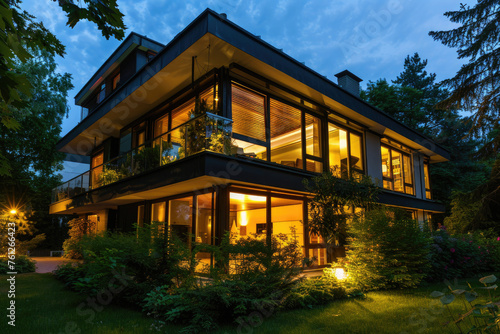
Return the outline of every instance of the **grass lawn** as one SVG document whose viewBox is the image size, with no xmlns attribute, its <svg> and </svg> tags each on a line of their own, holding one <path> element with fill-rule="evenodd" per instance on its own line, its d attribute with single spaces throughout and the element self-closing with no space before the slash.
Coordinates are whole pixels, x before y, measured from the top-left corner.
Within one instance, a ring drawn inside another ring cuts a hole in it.
<svg viewBox="0 0 500 334">
<path fill-rule="evenodd" d="M 438 283 L 416 289 L 375 292 L 368 293 L 366 298 L 336 301 L 325 307 L 282 312 L 262 317 L 256 316 L 243 319 L 247 322 L 242 325 L 224 326 L 219 333 L 301 333 L 436 333 L 451 332 L 451 329 L 444 328 L 440 325 L 450 319 L 447 311 L 440 306 L 440 301 L 429 299 L 429 293 L 435 290 L 446 291 L 445 283 Z M 153 320 L 136 311 L 111 305 L 105 306 L 98 312 L 93 312 L 88 305 L 79 306 L 86 298 L 68 290 L 50 274 L 32 274 L 17 274 L 16 285 L 16 330 L 7 325 L 6 308 L 8 306 L 6 276 L 0 274 L 0 304 L 1 314 L 0 333 L 121 333 L 156 333 L 150 330 Z M 163 333 L 176 333 L 183 327 L 170 326 L 161 328 Z M 459 312 L 461 305 L 455 302 L 454 314 Z M 477 282 L 476 278 L 469 282 Z M 86 321 L 93 317 L 92 321 Z"/>
</svg>

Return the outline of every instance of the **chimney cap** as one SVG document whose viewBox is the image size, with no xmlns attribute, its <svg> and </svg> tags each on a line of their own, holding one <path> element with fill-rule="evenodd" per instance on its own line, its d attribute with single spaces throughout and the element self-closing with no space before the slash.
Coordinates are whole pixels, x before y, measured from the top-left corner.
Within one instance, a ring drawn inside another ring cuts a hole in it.
<svg viewBox="0 0 500 334">
<path fill-rule="evenodd" d="M 221 13 L 218 15 L 222 18 L 227 20 L 227 14 L 225 13 Z"/>
<path fill-rule="evenodd" d="M 345 76 L 349 76 L 350 77 L 359 83 L 359 82 L 363 81 L 362 79 L 358 77 L 348 70 L 347 69 L 345 70 L 340 72 L 336 74 L 335 73 L 335 77 L 340 78 Z"/>
</svg>

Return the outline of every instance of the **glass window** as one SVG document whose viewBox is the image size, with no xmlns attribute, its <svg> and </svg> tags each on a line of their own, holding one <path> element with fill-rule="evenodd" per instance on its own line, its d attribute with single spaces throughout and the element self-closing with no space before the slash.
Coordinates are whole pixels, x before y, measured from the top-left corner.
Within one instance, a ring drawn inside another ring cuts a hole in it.
<svg viewBox="0 0 500 334">
<path fill-rule="evenodd" d="M 167 132 L 168 132 L 168 114 L 161 117 L 155 121 L 154 130 L 154 136 L 155 138 Z"/>
<path fill-rule="evenodd" d="M 429 168 L 429 164 L 428 162 L 424 162 L 424 174 L 425 192 L 425 198 L 428 199 L 432 199 L 430 184 Z"/>
<path fill-rule="evenodd" d="M 200 93 L 199 97 L 200 101 L 204 101 L 211 113 L 212 112 L 214 111 L 216 107 L 214 104 L 214 91 L 213 87 L 211 87 Z"/>
<path fill-rule="evenodd" d="M 306 113 L 305 116 L 306 148 L 306 154 L 321 158 L 322 154 L 321 145 L 321 120 L 318 118 L 313 116 Z"/>
<path fill-rule="evenodd" d="M 328 127 L 329 135 L 329 152 L 330 168 L 335 169 L 341 175 L 346 175 L 348 171 L 347 159 L 348 153 L 347 132 L 329 123 Z"/>
<path fill-rule="evenodd" d="M 361 136 L 358 135 L 353 133 L 350 133 L 350 158 L 351 168 L 355 168 L 359 170 L 363 170 L 363 163 L 362 144 L 362 140 Z"/>
<path fill-rule="evenodd" d="M 267 197 L 265 196 L 252 195 L 235 192 L 230 192 L 230 230 L 233 235 L 237 237 L 256 236 L 260 236 L 265 237 L 267 229 L 266 228 L 266 217 Z"/>
<path fill-rule="evenodd" d="M 381 148 L 382 169 L 383 181 L 383 187 L 386 189 L 392 190 L 408 194 L 414 195 L 413 174 L 411 155 L 383 146 Z"/>
<path fill-rule="evenodd" d="M 264 146 L 246 141 L 235 139 L 233 139 L 232 145 L 232 154 L 236 154 L 259 159 L 263 160 L 267 160 L 267 150 L 265 146 Z"/>
<path fill-rule="evenodd" d="M 165 222 L 165 212 L 166 206 L 165 202 L 160 202 L 152 204 L 151 219 L 152 222 Z"/>
<path fill-rule="evenodd" d="M 304 246 L 304 228 L 302 223 L 303 219 L 302 217 L 303 213 L 303 201 L 290 199 L 271 197 L 271 230 L 273 235 L 283 234 L 287 236 L 289 241 L 296 240 L 302 248 Z"/>
<path fill-rule="evenodd" d="M 131 129 L 129 129 L 127 130 L 121 134 L 120 139 L 120 154 L 126 153 L 127 152 L 131 150 L 132 146 L 132 138 Z"/>
<path fill-rule="evenodd" d="M 254 92 L 233 84 L 231 87 L 232 89 L 232 116 L 233 122 L 232 129 L 233 133 L 256 139 L 262 141 L 266 141 L 265 124 L 265 97 Z"/>
<path fill-rule="evenodd" d="M 278 101 L 270 99 L 270 109 L 271 161 L 291 167 L 304 168 L 302 157 L 302 138 L 301 111 L 293 107 Z"/>
<path fill-rule="evenodd" d="M 169 218 L 168 220 L 169 226 L 173 234 L 174 234 L 187 244 L 190 245 L 190 236 L 192 232 L 192 218 L 193 196 L 182 198 L 169 201 Z"/>
<path fill-rule="evenodd" d="M 183 124 L 188 121 L 189 121 L 190 117 L 190 112 L 195 109 L 195 99 L 193 98 L 176 108 L 172 110 L 172 123 L 171 125 L 172 129 L 177 127 Z"/>
<path fill-rule="evenodd" d="M 106 85 L 105 83 L 101 85 L 99 93 L 97 94 L 97 98 L 96 102 L 99 103 L 103 101 L 105 97 L 106 91 Z"/>
<path fill-rule="evenodd" d="M 98 153 L 92 157 L 91 164 L 91 168 L 92 168 L 91 172 L 92 176 L 91 181 L 92 179 L 92 188 L 96 188 L 100 186 L 100 175 L 102 174 L 103 170 L 103 166 L 104 152 L 102 151 Z"/>
<path fill-rule="evenodd" d="M 212 212 L 212 193 L 206 193 L 208 194 L 198 195 L 197 198 L 197 211 L 195 232 L 196 234 L 196 243 L 212 244 L 212 231 L 213 227 Z"/>
</svg>

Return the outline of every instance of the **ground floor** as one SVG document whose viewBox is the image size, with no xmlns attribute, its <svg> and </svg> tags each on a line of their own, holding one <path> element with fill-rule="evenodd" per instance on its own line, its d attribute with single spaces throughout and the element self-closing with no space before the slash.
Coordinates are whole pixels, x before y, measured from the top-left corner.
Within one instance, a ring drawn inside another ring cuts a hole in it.
<svg viewBox="0 0 500 334">
<path fill-rule="evenodd" d="M 163 222 L 164 226 L 174 232 L 188 243 L 194 241 L 198 243 L 217 245 L 228 231 L 234 239 L 244 237 L 267 238 L 274 236 L 285 236 L 290 240 L 296 240 L 302 249 L 303 255 L 312 266 L 322 266 L 327 264 L 326 246 L 321 237 L 308 233 L 308 195 L 304 193 L 235 184 L 214 186 L 192 192 L 186 192 L 150 200 L 141 200 L 123 205 L 119 205 L 112 209 L 103 209 L 84 215 L 89 219 L 96 220 L 96 232 L 107 231 L 128 232 L 149 222 Z M 423 210 L 414 210 L 406 209 L 411 217 L 423 223 L 430 218 L 430 213 Z M 203 262 L 210 263 L 210 255 L 201 253 L 197 256 Z M 337 256 L 344 256 L 343 246 L 335 250 Z"/>
</svg>

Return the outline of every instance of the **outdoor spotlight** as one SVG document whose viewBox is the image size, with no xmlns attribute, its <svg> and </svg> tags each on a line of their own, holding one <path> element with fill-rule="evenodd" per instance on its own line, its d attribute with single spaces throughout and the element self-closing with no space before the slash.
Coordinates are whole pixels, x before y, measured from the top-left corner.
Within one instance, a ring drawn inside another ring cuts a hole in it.
<svg viewBox="0 0 500 334">
<path fill-rule="evenodd" d="M 344 269 L 342 268 L 335 268 L 335 277 L 339 280 L 343 280 L 347 278 L 347 275 Z"/>
<path fill-rule="evenodd" d="M 10 214 L 14 214 L 12 215 L 17 214 L 17 210 L 15 209 L 11 209 L 10 212 Z"/>
</svg>

